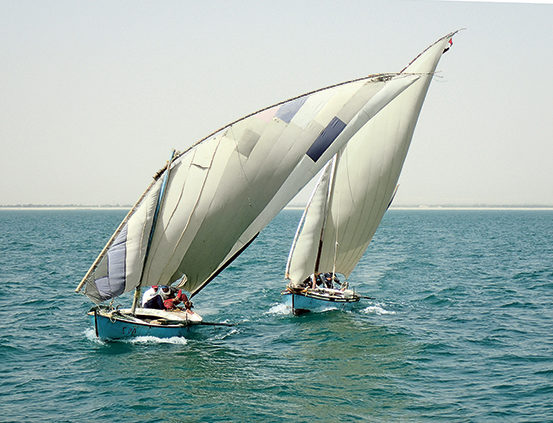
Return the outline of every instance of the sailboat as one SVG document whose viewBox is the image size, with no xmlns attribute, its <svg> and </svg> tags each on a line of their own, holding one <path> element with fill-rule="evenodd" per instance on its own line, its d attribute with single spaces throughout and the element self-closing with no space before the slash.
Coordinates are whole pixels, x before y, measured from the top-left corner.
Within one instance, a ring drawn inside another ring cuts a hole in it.
<svg viewBox="0 0 553 423">
<path fill-rule="evenodd" d="M 327 165 L 318 182 L 300 220 L 289 254 L 285 275 L 289 281 L 283 295 L 284 301 L 296 315 L 308 311 L 318 311 L 330 308 L 350 308 L 359 302 L 362 297 L 349 287 L 348 278 L 363 255 L 395 194 L 399 177 L 422 105 L 439 60 L 452 44 L 453 32 L 441 38 L 416 57 L 401 73 L 421 75 L 419 79 L 395 98 L 376 116 L 364 125 L 338 152 Z"/>
<path fill-rule="evenodd" d="M 156 310 L 139 306 L 142 287 L 157 285 L 177 287 L 193 298 L 251 244 L 259 233 L 299 191 L 362 128 L 396 97 L 419 79 L 421 75 L 401 74 L 378 74 L 355 79 L 306 93 L 259 110 L 220 128 L 182 152 L 173 152 L 166 165 L 161 169 L 113 234 L 77 287 L 76 292 L 83 291 L 95 304 L 88 314 L 99 339 L 118 339 L 139 336 L 173 337 L 186 335 L 190 330 L 208 322 L 190 309 Z M 134 295 L 131 307 L 124 308 L 114 305 L 114 299 L 133 290 Z"/>
</svg>

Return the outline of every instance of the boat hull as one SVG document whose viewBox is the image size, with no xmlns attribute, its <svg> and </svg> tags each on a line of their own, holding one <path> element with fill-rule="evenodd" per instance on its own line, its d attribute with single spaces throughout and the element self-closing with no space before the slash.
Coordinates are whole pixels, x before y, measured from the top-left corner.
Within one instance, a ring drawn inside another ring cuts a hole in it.
<svg viewBox="0 0 553 423">
<path fill-rule="evenodd" d="M 313 293 L 307 292 L 292 292 L 287 290 L 282 293 L 284 304 L 291 308 L 294 314 L 300 314 L 311 311 L 314 312 L 337 308 L 343 310 L 349 310 L 355 307 L 358 303 L 360 298 L 354 294 L 350 296 L 336 295 L 329 295 L 322 292 L 317 292 Z"/>
<path fill-rule="evenodd" d="M 190 333 L 191 329 L 201 323 L 201 319 L 192 320 L 183 320 L 179 322 L 167 324 L 154 323 L 140 320 L 116 312 L 95 308 L 88 312 L 97 337 L 102 340 L 110 340 L 127 339 L 137 337 L 149 336 L 161 338 L 183 337 Z"/>
</svg>

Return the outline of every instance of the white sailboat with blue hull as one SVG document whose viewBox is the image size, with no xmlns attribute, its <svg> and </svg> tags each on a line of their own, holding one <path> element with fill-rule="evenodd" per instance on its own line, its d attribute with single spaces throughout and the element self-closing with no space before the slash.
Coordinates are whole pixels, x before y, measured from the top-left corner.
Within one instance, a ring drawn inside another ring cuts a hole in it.
<svg viewBox="0 0 553 423">
<path fill-rule="evenodd" d="M 194 297 L 243 251 L 251 244 L 257 235 L 300 190 L 358 131 L 396 97 L 419 79 L 421 75 L 401 74 L 383 74 L 364 77 L 311 92 L 260 110 L 219 129 L 181 153 L 176 153 L 158 174 L 119 226 L 80 283 L 75 291 L 83 291 L 96 305 L 89 313 L 98 337 L 102 339 L 117 339 L 145 335 L 164 337 L 183 336 L 189 330 L 205 323 L 199 315 L 189 310 L 153 310 L 138 306 L 142 287 L 154 285 L 175 285 Z M 135 290 L 132 308 L 122 309 L 113 306 L 113 300 L 123 294 Z"/>
<path fill-rule="evenodd" d="M 454 32 L 440 39 L 424 51 L 404 69 L 401 73 L 421 75 L 419 79 L 394 99 L 376 116 L 361 127 L 345 146 L 341 148 L 322 174 L 300 221 L 289 255 L 285 276 L 289 281 L 286 290 L 282 292 L 284 301 L 296 314 L 333 308 L 352 308 L 362 297 L 349 288 L 347 280 L 364 253 L 393 198 L 399 177 L 426 94 L 441 55 L 449 49 Z"/>
</svg>

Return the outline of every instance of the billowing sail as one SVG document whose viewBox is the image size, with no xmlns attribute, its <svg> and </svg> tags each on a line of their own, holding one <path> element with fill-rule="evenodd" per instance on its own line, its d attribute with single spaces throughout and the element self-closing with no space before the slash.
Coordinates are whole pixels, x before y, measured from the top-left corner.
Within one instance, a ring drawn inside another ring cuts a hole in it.
<svg viewBox="0 0 553 423">
<path fill-rule="evenodd" d="M 316 192 L 306 208 L 290 253 L 285 276 L 291 280 L 291 285 L 298 285 L 314 272 L 334 272 L 349 276 L 366 250 L 392 198 L 411 140 L 424 99 L 438 62 L 443 52 L 449 48 L 452 33 L 439 40 L 423 52 L 401 72 L 421 75 L 420 79 L 390 102 L 379 114 L 365 124 L 337 154 L 333 172 L 325 173 L 315 188 Z M 325 202 L 319 199 L 324 196 Z"/>
<path fill-rule="evenodd" d="M 243 118 L 223 128 L 179 155 L 162 173 L 169 172 L 165 192 L 156 223 L 152 224 L 162 182 L 160 177 L 154 181 L 114 234 L 77 289 L 84 285 L 86 295 L 96 302 L 107 300 L 139 286 L 172 283 L 181 278 L 186 281 L 184 288 L 194 295 L 249 244 L 257 234 L 350 138 L 395 97 L 419 79 L 420 75 L 398 74 L 372 76 L 340 84 L 300 96 Z M 150 248 L 148 240 L 153 230 Z"/>
<path fill-rule="evenodd" d="M 298 226 L 298 230 L 295 235 L 288 259 L 288 266 L 285 277 L 290 278 L 290 264 L 293 263 L 294 272 L 301 269 L 303 274 L 303 270 L 312 272 L 315 266 L 315 262 L 319 248 L 318 244 L 321 239 L 327 214 L 328 200 L 331 190 L 331 178 L 334 172 L 336 163 L 336 155 L 325 167 L 312 193 Z M 297 243 L 301 237 L 301 242 Z"/>
</svg>

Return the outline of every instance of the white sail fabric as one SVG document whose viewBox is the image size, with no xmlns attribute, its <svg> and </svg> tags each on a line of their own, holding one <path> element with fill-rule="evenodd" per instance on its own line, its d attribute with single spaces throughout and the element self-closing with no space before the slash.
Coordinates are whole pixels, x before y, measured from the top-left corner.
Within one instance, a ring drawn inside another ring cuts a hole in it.
<svg viewBox="0 0 553 423">
<path fill-rule="evenodd" d="M 168 285 L 186 275 L 185 289 L 194 295 L 249 243 L 256 235 L 353 135 L 395 97 L 418 79 L 417 75 L 382 75 L 349 82 L 301 96 L 237 121 L 189 149 L 172 163 L 166 190 L 155 226 L 149 254 L 144 257 L 161 182 L 157 180 L 120 228 L 84 278 L 85 294 L 96 302 L 101 302 L 140 286 L 156 284 Z"/>
<path fill-rule="evenodd" d="M 331 176 L 335 167 L 336 157 L 326 165 L 326 166 L 317 183 L 300 221 L 292 246 L 288 260 L 288 265 L 286 271 L 286 278 L 290 278 L 290 266 L 292 254 L 294 258 L 294 269 L 309 269 L 313 268 L 317 254 L 319 241 L 322 234 L 325 221 L 325 217 L 331 180 Z M 298 246 L 297 243 L 301 233 L 302 241 Z"/>
<path fill-rule="evenodd" d="M 286 275 L 293 285 L 298 285 L 314 272 L 337 272 L 349 277 L 368 246 L 392 198 L 425 96 L 439 60 L 453 34 L 449 34 L 431 46 L 413 61 L 403 72 L 421 74 L 420 79 L 399 95 L 356 133 L 337 155 L 334 175 L 326 174 L 315 189 L 319 191 L 313 198 L 318 198 L 326 194 L 326 201 L 318 201 L 308 205 L 304 224 L 290 253 Z M 324 221 L 324 227 L 318 232 L 312 228 L 322 227 Z"/>
</svg>

